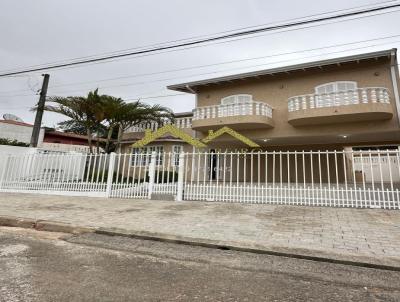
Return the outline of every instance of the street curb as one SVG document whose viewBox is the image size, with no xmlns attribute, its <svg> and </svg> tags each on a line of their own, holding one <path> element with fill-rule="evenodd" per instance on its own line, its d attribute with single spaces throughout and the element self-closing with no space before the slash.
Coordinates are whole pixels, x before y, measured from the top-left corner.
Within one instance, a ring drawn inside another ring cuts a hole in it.
<svg viewBox="0 0 400 302">
<path fill-rule="evenodd" d="M 40 221 L 37 221 L 34 228 L 39 231 L 57 232 L 74 234 L 75 235 L 94 232 L 95 230 L 91 228 L 75 226 L 70 224 L 63 223 L 50 221 L 42 220 L 38 220 Z"/>
<path fill-rule="evenodd" d="M 67 233 L 76 235 L 88 233 L 92 233 L 109 236 L 116 236 L 155 241 L 202 247 L 225 250 L 230 250 L 257 254 L 261 254 L 308 260 L 320 262 L 331 263 L 384 270 L 395 271 L 400 271 L 400 266 L 394 266 L 390 265 L 335 258 L 324 257 L 313 255 L 311 251 L 303 250 L 297 250 L 297 253 L 293 252 L 294 249 L 278 248 L 280 247 L 266 249 L 265 247 L 245 247 L 238 243 L 196 238 L 190 238 L 186 237 L 153 232 L 139 231 L 130 231 L 122 229 L 112 228 L 94 228 L 75 226 L 71 224 L 44 220 L 36 220 L 18 217 L 6 216 L 0 216 L 0 226 L 27 228 L 35 229 L 39 231 L 58 232 Z"/>
<path fill-rule="evenodd" d="M 122 230 L 115 231 L 103 228 L 98 228 L 93 233 L 111 236 L 119 236 L 145 240 L 149 240 L 194 246 L 197 246 L 225 250 L 229 250 L 252 253 L 257 254 L 261 254 L 306 260 L 346 265 L 394 271 L 400 271 L 400 266 L 396 266 L 366 262 L 324 257 L 319 256 L 288 252 L 271 249 L 246 247 L 229 243 L 212 240 L 194 238 L 190 238 L 190 240 L 186 237 L 177 236 L 165 234 L 146 232 L 143 231 L 137 232 Z"/>
<path fill-rule="evenodd" d="M 34 228 L 35 224 L 36 224 L 36 220 L 25 218 L 21 218 L 9 216 L 0 216 L 0 225 L 3 226 L 15 227 L 26 228 Z"/>
<path fill-rule="evenodd" d="M 79 234 L 94 232 L 96 229 L 91 228 L 75 226 L 70 224 L 58 222 L 43 220 L 37 220 L 26 218 L 7 216 L 0 216 L 0 226 L 16 227 L 25 228 L 29 228 L 34 229 L 40 231 L 57 232 L 74 234 L 78 235 Z"/>
</svg>

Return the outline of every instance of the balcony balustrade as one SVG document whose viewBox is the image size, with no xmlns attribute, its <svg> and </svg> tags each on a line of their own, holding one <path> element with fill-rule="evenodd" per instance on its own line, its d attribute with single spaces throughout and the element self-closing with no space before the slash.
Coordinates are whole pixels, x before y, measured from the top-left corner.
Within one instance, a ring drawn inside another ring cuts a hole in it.
<svg viewBox="0 0 400 302">
<path fill-rule="evenodd" d="M 318 124 L 343 122 L 390 119 L 393 115 L 390 101 L 390 97 L 388 89 L 383 87 L 365 87 L 351 90 L 322 94 L 310 94 L 290 97 L 288 100 L 289 123 L 296 126 L 301 125 Z"/>
<path fill-rule="evenodd" d="M 130 128 L 127 132 L 144 132 L 145 130 L 149 130 L 154 131 L 166 124 L 169 124 L 167 123 L 159 124 L 155 122 L 151 122 L 149 123 L 143 123 Z M 182 118 L 176 118 L 174 123 L 173 123 L 177 128 L 182 129 L 190 129 L 192 126 L 192 117 L 184 117 Z"/>
<path fill-rule="evenodd" d="M 266 103 L 260 102 L 249 101 L 235 104 L 223 104 L 210 106 L 200 107 L 193 110 L 193 129 L 200 130 L 205 130 L 214 129 L 223 126 L 228 126 L 235 129 L 265 128 L 269 128 L 273 127 L 272 114 L 273 108 Z"/>
</svg>

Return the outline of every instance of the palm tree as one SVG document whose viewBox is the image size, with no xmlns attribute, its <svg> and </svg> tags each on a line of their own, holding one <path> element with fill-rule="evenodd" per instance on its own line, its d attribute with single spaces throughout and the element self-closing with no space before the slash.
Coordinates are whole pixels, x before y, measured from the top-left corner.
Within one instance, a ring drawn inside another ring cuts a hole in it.
<svg viewBox="0 0 400 302">
<path fill-rule="evenodd" d="M 69 119 L 58 124 L 65 130 L 74 131 L 85 132 L 87 136 L 90 152 L 92 152 L 92 136 L 95 132 L 99 136 L 100 133 L 106 133 L 107 137 L 105 149 L 108 153 L 113 132 L 118 128 L 117 146 L 117 150 L 121 150 L 121 143 L 124 132 L 129 128 L 144 122 L 156 122 L 160 124 L 173 121 L 174 118 L 173 113 L 170 109 L 159 105 L 149 105 L 138 101 L 131 103 L 127 103 L 120 98 L 113 97 L 108 95 L 99 95 L 97 89 L 89 93 L 87 97 L 78 97 L 74 96 L 66 97 L 49 97 L 47 101 L 54 104 L 44 106 L 45 110 L 61 114 L 67 116 Z"/>
<path fill-rule="evenodd" d="M 144 122 L 155 122 L 161 124 L 171 122 L 174 120 L 174 115 L 172 111 L 168 108 L 163 106 L 157 105 L 152 106 L 147 104 L 137 101 L 132 103 L 125 103 L 120 109 L 120 113 L 118 117 L 118 121 L 116 123 L 118 127 L 117 149 L 120 153 L 122 137 L 125 131 L 130 128 Z"/>
<path fill-rule="evenodd" d="M 53 96 L 48 98 L 47 101 L 55 104 L 46 105 L 44 110 L 61 114 L 69 118 L 69 119 L 58 124 L 63 128 L 67 130 L 79 129 L 86 132 L 90 152 L 93 153 L 92 142 L 92 136 L 94 132 L 98 133 L 105 116 L 103 105 L 105 97 L 106 96 L 98 94 L 98 89 L 89 92 L 87 97 L 81 97 L 75 96 L 63 97 Z"/>
<path fill-rule="evenodd" d="M 122 99 L 111 96 L 105 96 L 103 104 L 103 109 L 105 114 L 104 119 L 107 125 L 107 135 L 105 149 L 106 152 L 109 152 L 110 145 L 111 139 L 115 129 L 117 128 L 119 122 L 124 114 L 124 108 L 126 103 Z"/>
</svg>

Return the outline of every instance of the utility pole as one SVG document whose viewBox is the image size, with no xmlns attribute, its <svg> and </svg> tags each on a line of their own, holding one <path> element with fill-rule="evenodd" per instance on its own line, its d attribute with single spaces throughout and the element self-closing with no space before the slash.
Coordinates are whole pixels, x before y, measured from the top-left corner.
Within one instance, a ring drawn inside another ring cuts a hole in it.
<svg viewBox="0 0 400 302">
<path fill-rule="evenodd" d="M 42 120 L 46 98 L 48 86 L 50 75 L 48 74 L 43 74 L 44 77 L 40 94 L 39 102 L 38 102 L 35 120 L 34 124 L 30 143 L 30 147 L 37 147 L 38 143 Z"/>
</svg>

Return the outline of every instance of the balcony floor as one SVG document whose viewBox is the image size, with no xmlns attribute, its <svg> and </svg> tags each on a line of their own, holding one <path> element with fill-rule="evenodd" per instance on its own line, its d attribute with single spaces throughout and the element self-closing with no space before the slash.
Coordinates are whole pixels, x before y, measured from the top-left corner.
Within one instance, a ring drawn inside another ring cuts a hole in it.
<svg viewBox="0 0 400 302">
<path fill-rule="evenodd" d="M 192 129 L 200 131 L 215 130 L 225 126 L 229 127 L 235 130 L 256 129 L 267 129 L 275 127 L 272 118 L 264 116 L 250 115 L 237 115 L 239 116 L 234 116 L 213 118 L 193 120 L 192 125 Z"/>
<path fill-rule="evenodd" d="M 330 107 L 307 109 L 303 110 L 303 109 L 290 112 L 289 111 L 288 122 L 294 126 L 313 125 L 328 124 L 354 122 L 384 120 L 391 119 L 393 116 L 393 112 L 391 104 L 381 103 L 368 103 L 364 104 L 356 104 Z"/>
</svg>

